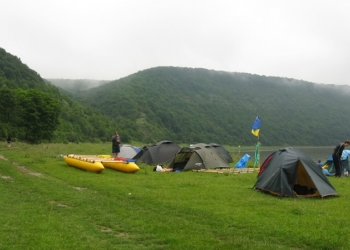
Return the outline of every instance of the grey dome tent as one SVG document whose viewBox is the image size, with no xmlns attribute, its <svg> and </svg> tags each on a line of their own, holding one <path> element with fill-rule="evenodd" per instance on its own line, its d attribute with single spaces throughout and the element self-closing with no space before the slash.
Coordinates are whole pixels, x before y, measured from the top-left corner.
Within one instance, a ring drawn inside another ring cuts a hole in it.
<svg viewBox="0 0 350 250">
<path fill-rule="evenodd" d="M 150 165 L 159 165 L 168 164 L 172 161 L 175 156 L 176 152 L 181 149 L 181 147 L 175 143 L 171 141 L 162 141 L 150 146 L 144 146 L 141 150 L 137 155 L 132 158 L 146 163 Z"/>
<path fill-rule="evenodd" d="M 337 192 L 323 173 L 321 168 L 317 166 L 313 160 L 301 151 L 293 148 L 285 148 L 277 151 L 268 156 L 261 166 L 258 175 L 258 179 L 254 186 L 255 189 L 267 192 L 282 197 L 322 197 L 334 195 L 337 195 Z"/>
<path fill-rule="evenodd" d="M 190 170 L 194 169 L 198 170 L 201 169 L 224 168 L 230 168 L 230 167 L 224 156 L 213 147 L 208 144 L 199 143 L 199 144 L 190 145 L 189 147 L 185 147 L 181 148 L 181 150 L 176 153 L 175 157 L 169 165 L 169 167 L 175 170 Z"/>
<path fill-rule="evenodd" d="M 219 144 L 215 143 L 210 143 L 209 145 L 211 146 L 218 151 L 225 157 L 227 162 L 232 164 L 233 160 L 230 154 L 224 147 Z"/>
<path fill-rule="evenodd" d="M 122 144 L 124 145 L 120 146 L 120 154 L 119 152 L 118 157 L 123 158 L 130 158 L 130 159 L 137 155 L 141 150 L 141 148 L 140 148 L 126 144 Z"/>
</svg>

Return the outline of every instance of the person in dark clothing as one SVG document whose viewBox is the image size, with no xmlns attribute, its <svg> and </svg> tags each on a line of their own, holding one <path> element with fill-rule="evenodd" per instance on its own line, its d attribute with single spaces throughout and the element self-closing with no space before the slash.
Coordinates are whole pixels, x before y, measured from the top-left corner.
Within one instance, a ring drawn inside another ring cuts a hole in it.
<svg viewBox="0 0 350 250">
<path fill-rule="evenodd" d="M 120 141 L 120 137 L 117 131 L 116 133 L 115 131 L 115 135 L 112 136 L 112 157 L 117 158 L 120 151 L 120 145 L 119 147 Z"/>
<path fill-rule="evenodd" d="M 342 153 L 345 147 L 347 147 L 350 145 L 350 141 L 348 140 L 347 140 L 342 143 L 338 144 L 334 149 L 334 151 L 332 155 L 333 160 L 335 169 L 336 170 L 335 177 L 341 178 L 341 159 Z"/>
<path fill-rule="evenodd" d="M 7 137 L 8 148 L 9 147 L 11 147 L 12 141 L 12 139 L 10 135 Z"/>
</svg>

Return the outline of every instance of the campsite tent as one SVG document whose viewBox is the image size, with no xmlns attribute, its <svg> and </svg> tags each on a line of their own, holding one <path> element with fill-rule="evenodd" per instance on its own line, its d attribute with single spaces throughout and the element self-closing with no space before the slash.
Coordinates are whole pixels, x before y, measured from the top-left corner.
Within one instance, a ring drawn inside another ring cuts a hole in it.
<svg viewBox="0 0 350 250">
<path fill-rule="evenodd" d="M 350 150 L 343 150 L 341 160 L 341 173 L 343 176 L 345 172 L 349 172 L 350 170 L 349 162 L 349 158 Z M 333 157 L 331 155 L 324 164 L 325 166 L 327 163 L 327 168 L 330 174 L 335 174 L 335 169 L 333 161 Z"/>
<path fill-rule="evenodd" d="M 299 196 L 312 197 L 319 196 L 323 197 L 338 194 L 322 171 L 311 158 L 299 150 L 291 148 L 285 148 L 274 152 L 265 160 L 260 169 L 257 182 L 254 186 L 255 189 L 268 192 L 279 196 L 294 197 L 301 197 Z"/>
<path fill-rule="evenodd" d="M 219 144 L 215 143 L 210 143 L 209 145 L 211 146 L 218 151 L 225 157 L 227 162 L 232 164 L 233 160 L 230 154 L 224 147 Z"/>
<path fill-rule="evenodd" d="M 183 147 L 180 151 L 176 153 L 175 157 L 169 165 L 169 167 L 175 170 L 183 170 L 200 169 L 223 168 L 230 168 L 230 167 L 224 156 L 213 147 L 208 144 L 199 143 L 199 144 L 190 145 L 189 147 Z"/>
<path fill-rule="evenodd" d="M 119 152 L 118 157 L 125 158 L 133 158 L 137 153 L 141 151 L 141 149 L 137 147 L 126 144 L 122 144 L 124 145 L 120 146 L 120 154 Z"/>
<path fill-rule="evenodd" d="M 133 159 L 140 160 L 150 165 L 158 165 L 167 164 L 171 162 L 175 156 L 176 152 L 182 148 L 175 143 L 171 141 L 161 141 L 151 146 L 144 146 L 138 154 L 133 157 Z"/>
</svg>

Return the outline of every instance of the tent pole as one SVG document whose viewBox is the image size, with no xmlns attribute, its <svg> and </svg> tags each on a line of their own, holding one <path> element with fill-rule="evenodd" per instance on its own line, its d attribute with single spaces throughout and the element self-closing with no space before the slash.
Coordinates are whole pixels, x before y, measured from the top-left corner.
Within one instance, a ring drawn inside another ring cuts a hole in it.
<svg viewBox="0 0 350 250">
<path fill-rule="evenodd" d="M 258 151 L 258 155 L 259 159 L 258 164 L 258 168 L 260 168 L 260 146 L 259 144 Z M 259 132 L 258 138 L 258 142 L 256 142 L 260 144 L 260 134 Z"/>
</svg>

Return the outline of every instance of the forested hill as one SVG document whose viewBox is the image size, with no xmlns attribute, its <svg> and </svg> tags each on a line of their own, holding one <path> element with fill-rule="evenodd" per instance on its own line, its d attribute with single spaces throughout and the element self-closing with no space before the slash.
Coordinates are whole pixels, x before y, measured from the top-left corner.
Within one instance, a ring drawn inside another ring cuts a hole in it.
<svg viewBox="0 0 350 250">
<path fill-rule="evenodd" d="M 36 143 L 48 141 L 59 142 L 87 142 L 108 141 L 112 133 L 118 129 L 124 143 L 135 141 L 148 144 L 163 140 L 169 140 L 179 143 L 215 142 L 226 145 L 251 145 L 256 143 L 257 138 L 251 134 L 251 126 L 256 116 L 260 116 L 261 120 L 260 142 L 264 145 L 283 146 L 310 145 L 330 146 L 350 138 L 350 112 L 348 106 L 350 87 L 318 84 L 286 78 L 261 76 L 243 73 L 234 73 L 200 69 L 169 67 L 160 67 L 148 69 L 85 91 L 74 91 L 67 95 L 56 87 L 42 79 L 39 74 L 21 62 L 19 58 L 8 53 L 0 47 L 0 138 L 5 139 L 9 133 L 16 139 Z"/>
<path fill-rule="evenodd" d="M 257 138 L 251 134 L 251 126 L 256 116 L 261 116 L 261 133 L 260 140 L 263 145 L 280 145 L 284 146 L 295 145 L 332 145 L 350 138 L 350 112 L 348 106 L 350 88 L 346 86 L 325 85 L 278 77 L 269 77 L 243 73 L 232 73 L 201 69 L 169 67 L 158 67 L 141 71 L 124 78 L 112 82 L 80 93 L 75 98 L 86 105 L 96 108 L 115 121 L 121 134 L 132 139 L 151 143 L 166 139 L 179 143 L 212 142 L 231 145 L 251 145 L 256 143 Z"/>
<path fill-rule="evenodd" d="M 4 49 L 0 48 L 0 137 L 3 141 L 10 134 L 14 141 L 19 140 L 34 143 L 47 142 L 51 141 L 56 142 L 87 142 L 104 141 L 108 140 L 115 129 L 113 123 L 109 118 L 90 108 L 83 106 L 66 95 L 61 93 L 58 88 L 44 81 L 40 75 L 26 65 L 22 63 L 18 57 L 7 53 Z"/>
<path fill-rule="evenodd" d="M 78 93 L 78 92 L 102 85 L 107 83 L 111 81 L 104 80 L 100 80 L 82 79 L 44 79 L 55 86 L 56 86 L 69 92 L 70 93 Z"/>
</svg>

